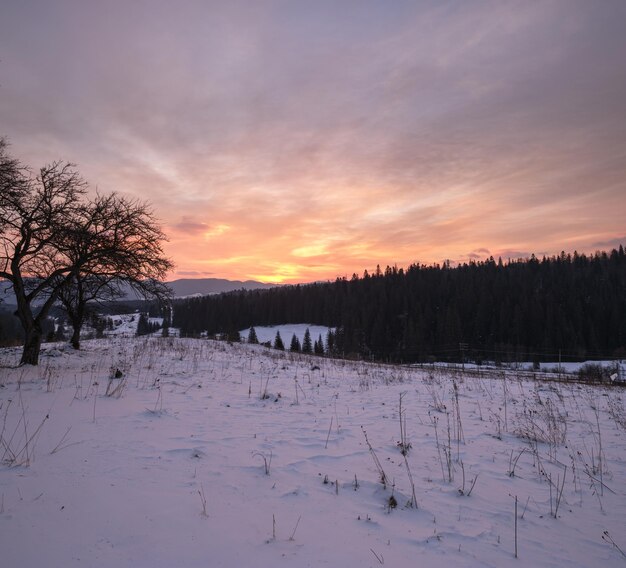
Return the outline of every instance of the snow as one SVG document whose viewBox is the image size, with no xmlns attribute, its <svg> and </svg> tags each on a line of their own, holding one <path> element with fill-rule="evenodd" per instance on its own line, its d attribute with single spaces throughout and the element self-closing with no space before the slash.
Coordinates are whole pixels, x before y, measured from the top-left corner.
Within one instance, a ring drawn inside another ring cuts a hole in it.
<svg viewBox="0 0 626 568">
<path fill-rule="evenodd" d="M 113 329 L 106 329 L 103 334 L 107 337 L 135 337 L 140 315 L 137 311 L 136 313 L 107 316 L 113 322 Z M 149 317 L 148 321 L 152 324 L 156 323 L 162 326 L 165 318 L 159 317 Z M 170 337 L 178 337 L 181 331 L 177 328 L 169 327 L 168 330 Z M 160 329 L 148 335 L 158 337 L 162 336 L 163 330 Z"/>
<path fill-rule="evenodd" d="M 269 342 L 273 344 L 277 331 L 279 331 L 286 349 L 288 349 L 294 333 L 302 344 L 306 330 L 309 329 L 312 342 L 316 342 L 321 335 L 324 345 L 326 345 L 328 331 L 333 328 L 322 326 L 307 324 L 282 324 L 274 326 L 255 326 L 255 329 L 259 343 L 264 343 Z M 247 340 L 249 328 L 240 331 L 240 335 L 243 341 Z"/>
<path fill-rule="evenodd" d="M 113 323 L 113 330 L 105 330 L 105 335 L 112 336 L 112 335 L 121 336 L 119 335 L 128 336 L 135 336 L 140 315 L 138 312 L 136 313 L 128 314 L 124 314 L 109 316 Z"/>
<path fill-rule="evenodd" d="M 622 388 L 516 379 L 514 370 L 497 379 L 490 373 L 466 375 L 451 369 L 422 369 L 333 360 L 272 350 L 261 346 L 176 338 L 117 336 L 85 342 L 79 353 L 62 344 L 46 344 L 39 367 L 17 367 L 19 349 L 0 349 L 0 548 L 3 566 L 185 567 L 206 566 L 442 566 L 624 566 L 626 546 L 626 412 Z M 401 397 L 408 450 L 406 461 L 400 451 L 399 402 Z M 515 556 L 514 497 L 518 497 L 518 560 Z M 412 492 L 407 462 L 415 485 L 416 507 L 410 507 Z M 374 456 L 390 481 L 384 488 Z M 399 506 L 388 508 L 392 493 Z M 118 368 L 124 376 L 112 378 Z"/>
</svg>

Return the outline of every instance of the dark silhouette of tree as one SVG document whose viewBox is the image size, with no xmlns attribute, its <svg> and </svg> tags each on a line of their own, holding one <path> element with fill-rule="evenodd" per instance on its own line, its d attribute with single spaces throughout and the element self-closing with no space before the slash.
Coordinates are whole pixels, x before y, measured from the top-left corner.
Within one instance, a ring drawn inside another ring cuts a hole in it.
<svg viewBox="0 0 626 568">
<path fill-rule="evenodd" d="M 323 356 L 325 352 L 324 349 L 324 345 L 323 340 L 321 334 L 320 334 L 318 339 L 315 341 L 314 346 L 314 354 L 318 355 Z"/>
<path fill-rule="evenodd" d="M 273 345 L 274 349 L 283 350 L 284 350 L 284 344 L 283 342 L 279 331 L 277 331 L 274 341 Z"/>
<path fill-rule="evenodd" d="M 37 364 L 43 336 L 43 325 L 52 307 L 58 299 L 60 291 L 72 277 L 77 268 L 67 256 L 71 235 L 67 228 L 79 214 L 80 200 L 85 194 L 85 184 L 69 164 L 57 162 L 42 168 L 36 178 L 18 162 L 6 156 L 4 140 L 0 145 L 0 276 L 10 281 L 17 303 L 17 314 L 24 330 L 24 347 L 20 364 Z"/>
<path fill-rule="evenodd" d="M 145 299 L 155 298 L 162 304 L 166 304 L 171 296 L 171 290 L 161 282 L 173 265 L 164 255 L 161 244 L 165 237 L 147 204 L 122 197 L 114 193 L 105 196 L 97 195 L 95 199 L 83 205 L 80 216 L 76 221 L 69 245 L 68 258 L 77 267 L 68 281 L 60 290 L 59 297 L 73 327 L 71 342 L 74 348 L 79 349 L 80 332 L 85 320 L 88 304 L 101 303 L 123 297 L 130 289 Z"/>
<path fill-rule="evenodd" d="M 299 352 L 301 351 L 301 347 L 300 342 L 296 334 L 294 333 L 292 337 L 290 347 L 290 351 L 295 352 Z"/>
<path fill-rule="evenodd" d="M 226 340 L 230 343 L 239 343 L 241 340 L 241 336 L 238 330 L 231 328 L 229 331 L 226 336 Z"/>
<path fill-rule="evenodd" d="M 314 353 L 313 352 L 313 347 L 309 328 L 306 328 L 302 344 L 302 352 L 308 354 Z"/>
<path fill-rule="evenodd" d="M 248 343 L 253 344 L 258 344 L 258 338 L 256 332 L 256 331 L 252 325 L 249 330 L 247 341 Z"/>
<path fill-rule="evenodd" d="M 117 294 L 122 282 L 148 295 L 165 294 L 166 290 L 157 282 L 173 265 L 163 255 L 160 242 L 165 238 L 147 205 L 122 198 L 116 195 L 98 196 L 90 202 L 85 199 L 86 185 L 70 163 L 57 162 L 41 168 L 36 177 L 17 161 L 7 156 L 5 141 L 0 142 L 0 276 L 10 282 L 17 301 L 17 314 L 23 327 L 25 336 L 21 364 L 37 364 L 43 336 L 43 324 L 55 302 L 63 302 L 74 330 L 72 344 L 79 347 L 79 333 L 86 316 L 86 306 L 89 301 L 111 298 Z"/>
<path fill-rule="evenodd" d="M 151 325 L 148 318 L 146 314 L 141 313 L 138 320 L 136 331 L 136 336 L 142 336 L 151 333 L 152 329 Z"/>
<path fill-rule="evenodd" d="M 24 335 L 23 329 L 18 319 L 14 314 L 7 310 L 2 309 L 0 305 L 0 346 L 18 345 L 22 343 Z M 48 328 L 49 323 L 44 327 Z"/>
<path fill-rule="evenodd" d="M 164 310 L 163 322 L 162 327 L 162 337 L 166 338 L 170 336 L 171 316 L 171 307 L 168 303 Z"/>
<path fill-rule="evenodd" d="M 577 253 L 505 262 L 491 258 L 481 262 L 470 262 L 453 268 L 449 263 L 430 265 L 415 264 L 403 269 L 391 267 L 348 280 L 341 278 L 333 282 L 281 287 L 177 301 L 174 319 L 186 334 L 215 333 L 225 329 L 228 321 L 235 321 L 240 329 L 252 325 L 275 325 L 307 322 L 335 329 L 327 335 L 327 354 L 403 362 L 439 360 L 460 361 L 462 343 L 465 358 L 483 361 L 556 361 L 561 353 L 563 360 L 626 356 L 626 256 L 621 246 L 614 250 L 587 255 Z"/>
<path fill-rule="evenodd" d="M 327 333 L 326 342 L 326 351 L 328 355 L 335 355 L 337 354 L 335 346 L 335 340 L 336 336 L 335 332 L 330 328 Z"/>
</svg>

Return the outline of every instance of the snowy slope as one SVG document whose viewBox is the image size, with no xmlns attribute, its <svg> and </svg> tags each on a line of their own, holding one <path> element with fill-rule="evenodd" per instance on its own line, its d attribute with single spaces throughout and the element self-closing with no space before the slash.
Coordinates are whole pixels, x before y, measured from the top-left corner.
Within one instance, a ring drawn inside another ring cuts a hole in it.
<svg viewBox="0 0 626 568">
<path fill-rule="evenodd" d="M 0 549 L 3 566 L 171 567 L 176 566 L 469 566 L 624 566 L 626 546 L 626 415 L 623 389 L 517 380 L 512 372 L 504 380 L 478 376 L 466 377 L 441 369 L 423 370 L 338 361 L 281 353 L 258 346 L 226 344 L 204 340 L 115 337 L 86 343 L 79 354 L 63 345 L 47 346 L 39 368 L 15 368 L 20 350 L 0 349 Z M 400 396 L 408 451 L 406 463 L 400 449 Z M 518 499 L 517 526 L 519 559 L 515 559 L 515 495 Z M 381 469 L 389 480 L 385 488 L 381 482 Z M 124 376 L 110 379 L 118 368 Z"/>
</svg>

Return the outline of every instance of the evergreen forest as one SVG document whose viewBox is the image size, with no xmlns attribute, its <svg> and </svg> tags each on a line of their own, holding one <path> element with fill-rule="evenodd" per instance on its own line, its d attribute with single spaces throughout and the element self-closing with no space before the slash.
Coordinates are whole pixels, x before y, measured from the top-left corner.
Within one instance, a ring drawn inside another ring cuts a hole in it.
<svg viewBox="0 0 626 568">
<path fill-rule="evenodd" d="M 329 343 L 333 355 L 396 362 L 458 361 L 462 359 L 500 361 L 563 361 L 626 356 L 626 258 L 623 246 L 609 252 L 598 252 L 592 255 L 562 253 L 558 256 L 501 262 L 493 259 L 451 267 L 449 263 L 430 265 L 413 264 L 407 268 L 390 267 L 330 282 L 284 286 L 264 290 L 242 291 L 175 301 L 173 324 L 186 336 L 228 334 L 251 327 L 296 323 L 323 325 L 334 328 Z"/>
</svg>

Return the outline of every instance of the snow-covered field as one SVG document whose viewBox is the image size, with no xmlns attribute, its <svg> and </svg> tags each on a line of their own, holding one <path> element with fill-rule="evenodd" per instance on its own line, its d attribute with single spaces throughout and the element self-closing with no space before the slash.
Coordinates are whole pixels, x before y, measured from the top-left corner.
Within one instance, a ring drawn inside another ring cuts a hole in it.
<svg viewBox="0 0 626 568">
<path fill-rule="evenodd" d="M 78 354 L 62 344 L 46 346 L 39 368 L 16 368 L 19 350 L 0 350 L 0 565 L 14 567 L 322 566 L 625 566 L 626 545 L 626 392 L 618 387 L 593 387 L 576 383 L 548 383 L 517 379 L 513 371 L 502 378 L 454 375 L 452 370 L 402 368 L 294 355 L 257 346 L 174 338 L 114 337 L 86 342 Z"/>
</svg>

